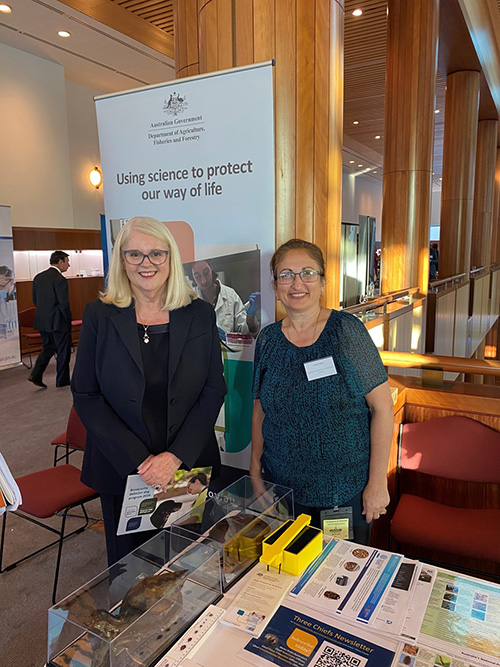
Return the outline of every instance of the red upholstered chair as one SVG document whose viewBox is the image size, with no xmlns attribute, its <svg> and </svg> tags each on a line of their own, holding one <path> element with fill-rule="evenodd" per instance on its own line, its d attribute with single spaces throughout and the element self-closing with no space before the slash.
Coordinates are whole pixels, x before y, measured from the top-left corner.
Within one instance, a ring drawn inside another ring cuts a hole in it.
<svg viewBox="0 0 500 667">
<path fill-rule="evenodd" d="M 80 470 L 73 465 L 62 465 L 22 476 L 16 479 L 22 498 L 22 503 L 14 514 L 40 526 L 58 535 L 58 539 L 43 547 L 33 552 L 2 569 L 3 550 L 6 534 L 6 523 L 8 512 L 3 513 L 3 520 L 0 544 L 0 574 L 15 567 L 20 563 L 58 543 L 58 548 L 55 573 L 52 596 L 52 604 L 55 604 L 62 549 L 64 539 L 81 532 L 89 525 L 89 519 L 84 504 L 98 496 L 97 492 L 83 484 L 80 480 Z M 69 511 L 78 506 L 82 507 L 85 522 L 83 526 L 65 535 L 66 519 Z M 37 519 L 47 519 L 61 513 L 62 517 L 60 531 L 43 523 Z"/>
<path fill-rule="evenodd" d="M 85 447 L 86 437 L 86 430 L 78 415 L 72 406 L 71 408 L 67 424 L 67 430 L 52 440 L 51 443 L 55 448 L 54 455 L 54 467 L 59 461 L 64 459 L 66 463 L 69 463 L 69 456 L 77 450 L 83 451 Z M 59 456 L 59 448 L 64 448 L 64 453 Z"/>
<path fill-rule="evenodd" d="M 399 488 L 398 503 L 390 527 L 391 537 L 399 542 L 404 553 L 410 556 L 422 557 L 421 548 L 439 556 L 429 559 L 496 576 L 500 568 L 483 569 L 461 565 L 473 559 L 483 564 L 485 560 L 500 565 L 500 506 L 498 500 L 500 496 L 500 433 L 474 420 L 460 416 L 452 416 L 416 423 L 403 424 L 401 432 L 398 477 Z"/>
<path fill-rule="evenodd" d="M 35 307 L 31 307 L 18 312 L 18 319 L 21 330 L 21 337 L 27 344 L 30 362 L 29 367 L 23 360 L 23 364 L 28 368 L 32 368 L 31 345 L 42 345 L 42 337 L 40 333 L 35 331 L 33 327 L 36 309 Z"/>
</svg>

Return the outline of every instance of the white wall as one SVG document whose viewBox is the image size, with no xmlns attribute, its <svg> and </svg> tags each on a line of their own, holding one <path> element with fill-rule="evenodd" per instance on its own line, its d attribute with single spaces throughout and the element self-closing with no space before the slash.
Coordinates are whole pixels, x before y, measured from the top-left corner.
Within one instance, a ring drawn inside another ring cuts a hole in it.
<svg viewBox="0 0 500 667">
<path fill-rule="evenodd" d="M 381 240 L 382 200 L 382 183 L 371 180 L 362 176 L 356 176 L 344 172 L 342 179 L 342 221 L 358 223 L 359 215 L 368 215 L 376 218 L 376 240 Z"/>
<path fill-rule="evenodd" d="M 98 190 L 91 186 L 88 179 L 89 172 L 96 166 L 101 166 L 100 160 L 97 125 L 94 98 L 100 92 L 67 80 L 66 85 L 66 97 L 68 124 L 70 160 L 73 202 L 73 219 L 75 228 L 99 228 L 100 222 L 99 215 L 104 212 L 104 205 L 102 191 L 102 187 Z"/>
<path fill-rule="evenodd" d="M 95 124 L 95 111 L 91 110 L 87 99 L 91 100 L 94 92 L 66 82 L 63 68 L 59 65 L 0 43 L 0 204 L 11 206 L 13 226 L 99 228 L 99 213 L 103 211 L 102 195 L 89 186 L 86 196 L 81 177 L 85 157 L 94 167 L 97 132 L 90 119 Z"/>
</svg>

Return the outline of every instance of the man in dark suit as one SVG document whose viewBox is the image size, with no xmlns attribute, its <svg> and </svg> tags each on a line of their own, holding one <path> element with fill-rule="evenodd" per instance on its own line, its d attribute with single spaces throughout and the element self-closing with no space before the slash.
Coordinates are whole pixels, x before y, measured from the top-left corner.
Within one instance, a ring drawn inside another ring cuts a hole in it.
<svg viewBox="0 0 500 667">
<path fill-rule="evenodd" d="M 63 274 L 70 266 L 68 254 L 62 251 L 56 251 L 51 254 L 50 261 L 50 268 L 36 275 L 33 282 L 33 301 L 36 307 L 36 312 L 34 320 L 34 328 L 40 331 L 43 342 L 43 349 L 38 357 L 28 380 L 38 387 L 47 388 L 43 380 L 43 374 L 52 356 L 57 353 L 57 367 L 56 386 L 60 387 L 70 385 L 70 375 L 69 366 L 71 350 L 71 323 L 72 317 L 70 308 L 67 281 Z"/>
</svg>

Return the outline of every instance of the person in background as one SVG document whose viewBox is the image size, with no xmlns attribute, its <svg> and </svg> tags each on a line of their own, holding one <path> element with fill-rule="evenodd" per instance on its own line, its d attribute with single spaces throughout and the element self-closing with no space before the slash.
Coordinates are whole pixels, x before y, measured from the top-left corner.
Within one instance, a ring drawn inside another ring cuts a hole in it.
<svg viewBox="0 0 500 667">
<path fill-rule="evenodd" d="M 362 322 L 353 315 L 343 311 L 330 310 L 320 303 L 325 286 L 325 266 L 321 249 L 314 244 L 294 238 L 276 250 L 271 261 L 271 270 L 276 296 L 286 310 L 285 318 L 264 328 L 257 339 L 254 366 L 251 474 L 257 481 L 262 478 L 292 488 L 296 514 L 306 513 L 312 517 L 314 525 L 320 527 L 320 512 L 340 507 L 352 509 L 353 541 L 368 544 L 371 521 L 385 514 L 389 499 L 387 484 L 387 466 L 393 430 L 393 406 L 386 373 L 378 352 Z"/>
<path fill-rule="evenodd" d="M 34 322 L 34 328 L 40 331 L 43 343 L 43 348 L 37 359 L 28 379 L 36 386 L 43 388 L 48 387 L 43 381 L 43 374 L 52 356 L 57 354 L 57 362 L 56 387 L 62 387 L 70 385 L 71 323 L 72 319 L 67 281 L 63 274 L 69 269 L 70 265 L 69 255 L 63 251 L 54 251 L 50 257 L 50 268 L 36 275 L 33 282 L 33 302 L 36 307 Z"/>
<path fill-rule="evenodd" d="M 215 310 L 218 329 L 221 340 L 226 340 L 226 334 L 230 332 L 250 333 L 254 335 L 258 333 L 260 325 L 256 316 L 260 306 L 260 292 L 255 292 L 250 295 L 248 303 L 244 305 L 241 299 L 234 289 L 221 283 L 209 260 L 200 260 L 193 264 L 191 270 L 192 277 L 196 286 L 195 290 L 198 296 L 212 305 Z"/>
<path fill-rule="evenodd" d="M 437 243 L 433 243 L 430 248 L 430 255 L 429 274 L 430 280 L 435 280 L 437 277 L 439 265 L 439 255 Z"/>
<path fill-rule="evenodd" d="M 138 472 L 144 482 L 159 491 L 167 487 L 179 467 L 211 466 L 215 477 L 220 469 L 220 456 L 213 428 L 226 392 L 219 341 L 213 309 L 196 295 L 186 282 L 178 248 L 168 228 L 156 219 L 136 216 L 128 221 L 117 236 L 113 250 L 106 291 L 85 307 L 72 384 L 74 407 L 88 431 L 82 469 L 82 481 L 100 493 L 105 528 L 108 562 L 112 564 L 150 538 L 153 533 L 141 532 L 116 536 L 127 476 Z"/>
</svg>

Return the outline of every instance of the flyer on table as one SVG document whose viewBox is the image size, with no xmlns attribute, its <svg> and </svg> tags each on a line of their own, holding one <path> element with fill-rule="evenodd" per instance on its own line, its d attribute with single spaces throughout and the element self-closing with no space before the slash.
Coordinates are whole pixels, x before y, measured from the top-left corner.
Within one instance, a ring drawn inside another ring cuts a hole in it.
<svg viewBox="0 0 500 667">
<path fill-rule="evenodd" d="M 371 634 L 368 630 L 355 628 L 344 623 L 338 618 L 331 625 L 318 617 L 314 618 L 292 608 L 281 606 L 262 632 L 259 638 L 253 638 L 238 655 L 247 661 L 262 667 L 272 664 L 282 667 L 317 667 L 327 665 L 346 665 L 360 667 L 391 667 L 398 646 L 397 642 Z"/>
</svg>

